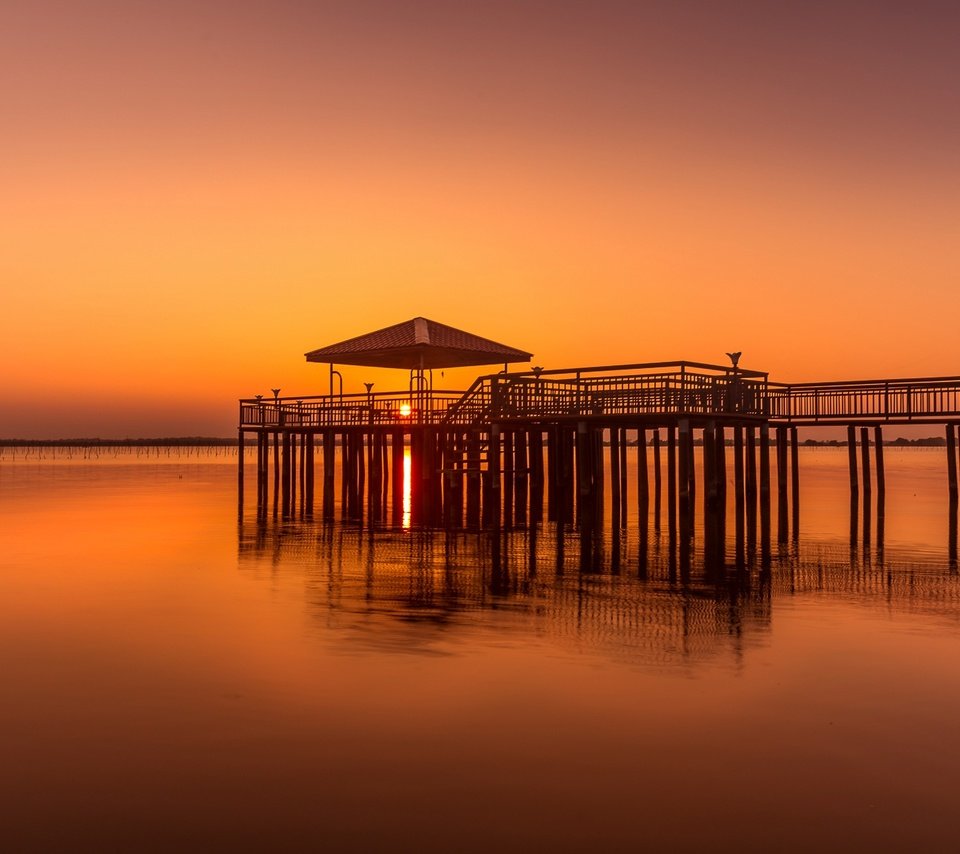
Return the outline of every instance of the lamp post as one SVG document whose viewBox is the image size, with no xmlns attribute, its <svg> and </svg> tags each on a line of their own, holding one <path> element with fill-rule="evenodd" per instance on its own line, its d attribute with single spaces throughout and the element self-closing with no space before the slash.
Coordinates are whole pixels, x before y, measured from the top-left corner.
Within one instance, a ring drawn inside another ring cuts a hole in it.
<svg viewBox="0 0 960 854">
<path fill-rule="evenodd" d="M 537 414 L 542 415 L 542 390 L 540 382 L 540 376 L 543 370 L 542 366 L 534 366 L 532 369 L 535 379 L 535 395 L 537 410 Z"/>
<path fill-rule="evenodd" d="M 372 394 L 373 382 L 363 382 L 364 386 L 366 387 L 368 399 L 369 422 L 372 424 L 374 419 L 373 400 Z"/>
</svg>

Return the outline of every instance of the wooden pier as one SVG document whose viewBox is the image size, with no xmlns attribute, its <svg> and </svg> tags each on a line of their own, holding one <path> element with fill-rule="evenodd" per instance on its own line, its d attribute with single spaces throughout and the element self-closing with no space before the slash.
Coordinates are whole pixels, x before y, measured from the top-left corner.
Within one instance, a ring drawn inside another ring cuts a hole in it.
<svg viewBox="0 0 960 854">
<path fill-rule="evenodd" d="M 593 536 L 608 528 L 616 539 L 628 525 L 628 507 L 634 506 L 641 542 L 665 523 L 669 541 L 687 559 L 699 514 L 706 560 L 726 562 L 728 490 L 732 490 L 735 564 L 769 560 L 773 530 L 772 461 L 776 471 L 776 542 L 781 545 L 798 536 L 800 520 L 798 427 L 833 426 L 848 429 L 852 530 L 869 543 L 875 518 L 877 536 L 882 539 L 885 489 L 883 425 L 940 424 L 946 435 L 949 516 L 956 530 L 958 469 L 956 427 L 960 420 L 960 377 L 789 384 L 770 382 L 767 372 L 685 361 L 509 372 L 480 375 L 466 391 L 434 390 L 429 376 L 430 364 L 468 364 L 497 356 L 529 358 L 528 354 L 420 318 L 307 355 L 318 362 L 336 356 L 343 363 L 408 367 L 410 377 L 407 390 L 343 394 L 330 364 L 330 393 L 320 396 L 257 398 L 239 401 L 239 440 L 256 439 L 256 503 L 258 518 L 340 518 L 376 524 L 495 530 L 538 525 L 543 519 L 580 530 L 588 554 Z M 239 477 L 241 511 L 246 480 L 241 453 Z M 628 483 L 629 455 L 635 455 L 637 479 Z M 393 347 L 362 347 L 391 340 Z M 416 341 L 430 333 L 441 342 Z"/>
</svg>

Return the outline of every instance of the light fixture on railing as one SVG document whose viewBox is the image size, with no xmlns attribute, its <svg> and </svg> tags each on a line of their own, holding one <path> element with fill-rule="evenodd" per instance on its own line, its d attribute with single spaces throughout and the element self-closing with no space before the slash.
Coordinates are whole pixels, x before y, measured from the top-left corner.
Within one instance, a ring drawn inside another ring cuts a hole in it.
<svg viewBox="0 0 960 854">
<path fill-rule="evenodd" d="M 535 366 L 532 368 L 532 372 L 537 380 L 539 378 L 543 370 L 543 366 Z"/>
<path fill-rule="evenodd" d="M 278 399 L 280 390 L 282 390 L 279 388 L 273 388 L 272 391 L 274 396 L 275 404 L 278 403 Z"/>
<path fill-rule="evenodd" d="M 731 360 L 734 369 L 738 368 L 738 364 L 742 353 L 741 351 L 731 352 L 725 353 Z"/>
<path fill-rule="evenodd" d="M 254 396 L 256 400 L 258 404 L 258 405 L 262 405 L 263 394 L 258 394 Z"/>
</svg>

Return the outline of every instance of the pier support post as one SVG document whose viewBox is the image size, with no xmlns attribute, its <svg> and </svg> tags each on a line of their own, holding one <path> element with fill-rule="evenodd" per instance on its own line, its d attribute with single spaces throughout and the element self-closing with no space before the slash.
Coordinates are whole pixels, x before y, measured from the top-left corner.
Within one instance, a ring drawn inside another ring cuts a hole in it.
<svg viewBox="0 0 960 854">
<path fill-rule="evenodd" d="M 336 455 L 335 440 L 335 434 L 329 430 L 325 430 L 323 434 L 323 482 L 322 511 L 324 520 L 332 520 L 334 516 L 335 474 L 335 459 Z"/>
<path fill-rule="evenodd" d="M 670 539 L 675 541 L 677 534 L 677 492 L 676 441 L 676 429 L 673 425 L 667 428 L 667 458 L 668 530 Z"/>
<path fill-rule="evenodd" d="M 957 447 L 956 442 L 956 426 L 952 423 L 948 423 L 946 427 L 947 469 L 948 477 L 948 492 L 950 501 L 955 504 L 958 500 Z"/>
<path fill-rule="evenodd" d="M 714 422 L 708 421 L 703 429 L 702 435 L 703 485 L 703 510 L 704 556 L 708 570 L 713 568 L 716 561 L 719 506 L 718 474 L 716 461 L 717 451 L 716 426 Z"/>
<path fill-rule="evenodd" d="M 481 440 L 478 430 L 471 430 L 467 439 L 466 461 L 467 469 L 466 524 L 468 528 L 475 529 L 480 527 L 481 469 Z"/>
<path fill-rule="evenodd" d="M 274 518 L 277 518 L 280 498 L 280 482 L 281 476 L 280 453 L 280 435 L 278 431 L 274 433 L 274 490 L 273 513 Z"/>
<path fill-rule="evenodd" d="M 771 510 L 770 479 L 770 429 L 768 424 L 764 423 L 759 428 L 760 479 L 759 492 L 761 559 L 766 565 L 770 558 Z"/>
<path fill-rule="evenodd" d="M 653 444 L 652 448 L 654 468 L 654 527 L 655 533 L 659 534 L 661 530 L 662 504 L 662 478 L 660 429 L 658 426 L 653 432 Z"/>
<path fill-rule="evenodd" d="M 527 431 L 525 427 L 514 431 L 514 474 L 515 484 L 514 495 L 515 499 L 514 516 L 515 524 L 525 525 L 527 521 L 528 483 L 528 464 Z"/>
<path fill-rule="evenodd" d="M 503 525 L 508 529 L 513 526 L 515 476 L 514 478 L 515 464 L 514 440 L 515 432 L 513 428 L 504 429 L 502 436 L 503 446 Z"/>
<path fill-rule="evenodd" d="M 499 531 L 501 526 L 501 496 L 500 481 L 501 459 L 501 429 L 499 423 L 493 423 L 490 428 L 488 458 L 489 498 L 489 522 L 493 527 L 495 531 Z"/>
<path fill-rule="evenodd" d="M 536 525 L 543 521 L 544 475 L 543 448 L 543 432 L 539 427 L 530 432 L 528 449 L 530 478 L 530 523 Z"/>
<path fill-rule="evenodd" d="M 870 447 L 869 429 L 862 426 L 860 432 L 861 450 L 863 493 L 863 539 L 865 544 L 869 544 L 871 540 L 871 515 L 870 511 L 871 497 Z"/>
<path fill-rule="evenodd" d="M 787 432 L 785 427 L 776 427 L 776 447 L 778 511 L 778 542 L 782 544 L 788 541 L 788 512 L 787 453 Z"/>
<path fill-rule="evenodd" d="M 594 487 L 593 454 L 594 437 L 590 431 L 586 422 L 578 422 L 576 430 L 577 507 L 577 519 L 581 531 L 588 531 L 592 529 L 595 521 L 593 487 Z"/>
<path fill-rule="evenodd" d="M 722 423 L 718 423 L 715 428 L 716 452 L 715 460 L 717 491 L 717 511 L 718 515 L 717 522 L 719 559 L 722 563 L 725 559 L 726 529 L 727 497 L 726 439 L 725 428 Z"/>
<path fill-rule="evenodd" d="M 244 500 L 244 455 L 245 433 L 241 428 L 238 432 L 238 514 L 242 519 Z"/>
<path fill-rule="evenodd" d="M 282 441 L 282 461 L 281 484 L 282 493 L 281 506 L 282 518 L 287 519 L 290 513 L 290 451 L 291 439 L 289 431 L 284 431 Z"/>
<path fill-rule="evenodd" d="M 874 429 L 874 435 L 875 451 L 874 449 L 877 481 L 878 502 L 881 501 L 885 493 L 885 473 L 884 466 L 883 437 L 882 427 L 878 425 Z"/>
<path fill-rule="evenodd" d="M 736 425 L 734 429 L 734 499 L 735 521 L 735 550 L 737 566 L 744 566 L 746 557 L 745 542 L 745 488 L 744 465 L 744 429 L 742 425 Z"/>
<path fill-rule="evenodd" d="M 637 434 L 637 494 L 638 526 L 642 539 L 646 538 L 648 523 L 649 497 L 648 470 L 648 455 L 646 430 L 638 427 Z"/>
<path fill-rule="evenodd" d="M 619 528 L 621 515 L 621 488 L 620 465 L 620 432 L 618 427 L 610 427 L 610 435 L 609 454 L 611 477 L 611 518 L 614 531 Z"/>
<path fill-rule="evenodd" d="M 625 428 L 621 428 L 619 432 L 620 434 L 620 463 L 621 495 L 621 504 L 620 523 L 621 527 L 626 528 L 627 524 L 629 492 L 628 487 L 627 464 L 627 449 L 628 445 L 627 432 Z"/>
<path fill-rule="evenodd" d="M 392 434 L 391 444 L 392 484 L 392 519 L 394 525 L 402 524 L 404 509 L 405 490 L 410 489 L 410 484 L 406 483 L 404 462 L 405 450 L 405 433 L 401 430 L 395 430 Z"/>
<path fill-rule="evenodd" d="M 757 510 L 758 492 L 756 446 L 756 427 L 748 426 L 745 433 L 745 507 L 747 548 L 750 553 L 755 547 L 757 540 Z"/>
<path fill-rule="evenodd" d="M 792 515 L 791 522 L 794 541 L 799 539 L 800 500 L 799 457 L 799 444 L 797 427 L 790 427 L 791 469 L 791 493 Z"/>
<path fill-rule="evenodd" d="M 856 445 L 856 427 L 850 424 L 847 429 L 848 459 L 851 498 L 856 498 L 859 494 L 859 490 L 857 468 Z"/>
<path fill-rule="evenodd" d="M 315 437 L 312 432 L 307 434 L 305 438 L 306 442 L 306 484 L 305 511 L 308 518 L 312 518 L 314 511 L 315 462 Z"/>
</svg>

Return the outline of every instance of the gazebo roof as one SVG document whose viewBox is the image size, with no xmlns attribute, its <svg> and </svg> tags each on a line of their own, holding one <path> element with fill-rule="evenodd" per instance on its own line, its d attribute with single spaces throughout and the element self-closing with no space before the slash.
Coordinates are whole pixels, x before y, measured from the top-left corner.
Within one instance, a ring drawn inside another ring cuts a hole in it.
<svg viewBox="0 0 960 854">
<path fill-rule="evenodd" d="M 416 318 L 306 353 L 306 361 L 374 367 L 409 369 L 427 369 L 513 363 L 529 361 L 533 354 L 421 317 Z"/>
</svg>

